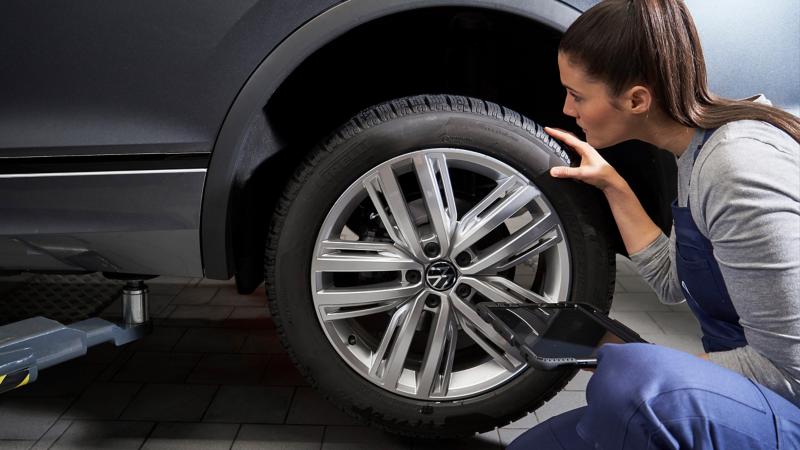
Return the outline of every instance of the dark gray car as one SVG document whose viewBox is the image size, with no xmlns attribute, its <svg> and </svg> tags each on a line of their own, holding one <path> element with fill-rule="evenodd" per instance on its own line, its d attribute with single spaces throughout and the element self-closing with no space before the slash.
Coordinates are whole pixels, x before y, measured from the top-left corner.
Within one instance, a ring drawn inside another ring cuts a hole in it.
<svg viewBox="0 0 800 450">
<path fill-rule="evenodd" d="M 235 280 L 240 293 L 250 293 L 265 280 L 273 319 L 288 352 L 309 382 L 339 408 L 380 428 L 416 436 L 461 436 L 503 425 L 539 407 L 567 384 L 574 372 L 537 372 L 474 311 L 478 302 L 583 301 L 608 311 L 614 289 L 615 253 L 625 253 L 604 197 L 588 185 L 548 177 L 549 166 L 576 163 L 574 155 L 544 134 L 540 123 L 581 132 L 561 111 L 564 97 L 555 60 L 559 36 L 595 0 L 274 0 L 219 1 L 7 0 L 0 5 L 0 274 L 100 272 L 121 280 L 165 275 Z M 768 2 L 689 0 L 707 55 L 712 91 L 733 98 L 763 93 L 778 106 L 800 112 L 800 4 L 790 0 Z M 652 218 L 667 232 L 672 222 L 669 204 L 676 195 L 675 157 L 636 141 L 601 152 L 630 183 Z"/>
</svg>

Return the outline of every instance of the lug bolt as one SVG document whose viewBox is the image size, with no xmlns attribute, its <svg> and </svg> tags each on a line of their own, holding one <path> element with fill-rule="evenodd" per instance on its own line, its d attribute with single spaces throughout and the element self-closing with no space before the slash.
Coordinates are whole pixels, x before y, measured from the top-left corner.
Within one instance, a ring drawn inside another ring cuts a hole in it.
<svg viewBox="0 0 800 450">
<path fill-rule="evenodd" d="M 430 308 L 435 308 L 439 306 L 441 301 L 438 295 L 429 295 L 425 301 L 425 305 Z"/>
<path fill-rule="evenodd" d="M 467 266 L 471 261 L 472 257 L 469 253 L 465 251 L 466 252 L 462 252 L 458 255 L 457 256 L 455 260 L 456 264 L 461 267 Z"/>
<path fill-rule="evenodd" d="M 348 339 L 348 343 L 351 345 L 355 345 L 357 342 L 357 340 L 355 336 L 354 335 L 350 335 Z"/>
<path fill-rule="evenodd" d="M 421 279 L 421 275 L 420 271 L 413 270 L 406 272 L 405 276 L 406 280 L 407 281 L 411 283 L 416 283 L 420 281 Z"/>
<path fill-rule="evenodd" d="M 456 290 L 456 293 L 459 297 L 464 298 L 468 298 L 471 293 L 471 287 L 465 284 L 461 284 Z"/>
<path fill-rule="evenodd" d="M 429 257 L 434 257 L 439 255 L 440 251 L 440 247 L 437 243 L 431 242 L 426 245 L 424 249 L 425 254 Z"/>
</svg>

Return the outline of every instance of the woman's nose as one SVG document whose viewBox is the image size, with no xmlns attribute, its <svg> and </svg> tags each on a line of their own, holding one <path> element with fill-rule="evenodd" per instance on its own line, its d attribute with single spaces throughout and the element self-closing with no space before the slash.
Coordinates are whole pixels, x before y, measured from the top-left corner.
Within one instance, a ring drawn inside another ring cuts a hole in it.
<svg viewBox="0 0 800 450">
<path fill-rule="evenodd" d="M 573 117 L 577 118 L 577 113 L 574 107 L 575 106 L 571 104 L 571 102 L 569 94 L 567 94 L 564 105 L 563 110 L 564 114 Z"/>
</svg>

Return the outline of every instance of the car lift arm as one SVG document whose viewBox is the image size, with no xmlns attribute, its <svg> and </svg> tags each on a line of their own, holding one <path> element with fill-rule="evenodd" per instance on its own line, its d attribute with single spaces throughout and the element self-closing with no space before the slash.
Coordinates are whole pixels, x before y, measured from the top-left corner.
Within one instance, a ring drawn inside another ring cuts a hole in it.
<svg viewBox="0 0 800 450">
<path fill-rule="evenodd" d="M 42 317 L 31 318 L 0 327 L 0 393 L 34 382 L 37 378 L 39 370 L 85 355 L 88 348 L 106 342 L 113 342 L 119 346 L 148 335 L 152 332 L 153 326 L 149 316 L 149 302 L 147 286 L 141 281 L 128 281 L 124 287 L 122 295 L 123 313 L 123 320 L 113 323 L 100 318 L 92 318 L 66 326 L 56 321 Z"/>
</svg>

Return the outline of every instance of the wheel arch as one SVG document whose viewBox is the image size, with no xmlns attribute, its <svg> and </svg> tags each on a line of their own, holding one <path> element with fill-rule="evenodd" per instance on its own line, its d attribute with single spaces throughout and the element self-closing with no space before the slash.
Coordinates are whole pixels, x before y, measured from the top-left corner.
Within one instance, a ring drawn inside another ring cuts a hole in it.
<svg viewBox="0 0 800 450">
<path fill-rule="evenodd" d="M 579 11 L 556 0 L 511 1 L 497 0 L 423 1 L 419 0 L 349 0 L 330 9 L 306 23 L 289 36 L 264 59 L 242 88 L 227 115 L 214 146 L 204 191 L 201 222 L 201 243 L 206 277 L 225 280 L 235 274 L 240 292 L 251 292 L 262 280 L 263 252 L 257 252 L 263 245 L 265 234 L 259 231 L 258 223 L 264 223 L 264 217 L 250 217 L 240 210 L 254 207 L 272 210 L 258 193 L 270 188 L 278 196 L 296 163 L 310 148 L 293 148 L 281 135 L 275 115 L 271 116 L 267 110 L 275 95 L 294 74 L 295 70 L 314 55 L 323 51 L 341 38 L 360 26 L 406 13 L 435 7 L 474 8 L 513 16 L 561 34 L 580 15 Z"/>
</svg>

